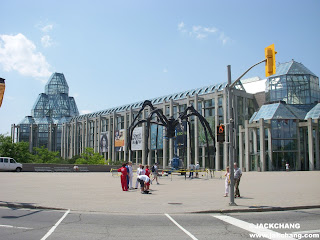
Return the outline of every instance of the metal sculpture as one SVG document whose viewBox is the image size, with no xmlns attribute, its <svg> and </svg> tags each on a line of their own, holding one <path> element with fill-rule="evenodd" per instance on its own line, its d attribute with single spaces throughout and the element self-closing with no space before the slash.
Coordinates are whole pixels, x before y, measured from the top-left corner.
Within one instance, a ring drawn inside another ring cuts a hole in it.
<svg viewBox="0 0 320 240">
<path fill-rule="evenodd" d="M 131 124 L 128 129 L 128 142 L 127 146 L 129 151 L 132 157 L 131 143 L 132 139 L 133 131 L 139 124 L 146 123 L 146 139 L 149 139 L 150 131 L 151 124 L 154 124 L 162 126 L 166 128 L 166 138 L 175 138 L 175 131 L 178 124 L 182 129 L 182 121 L 186 121 L 189 127 L 189 135 L 190 147 L 192 142 L 191 137 L 192 136 L 191 131 L 191 125 L 189 119 L 192 116 L 198 117 L 203 127 L 205 135 L 207 147 L 207 154 L 209 162 L 210 160 L 210 155 L 208 135 L 209 134 L 213 141 L 213 148 L 215 153 L 215 139 L 210 126 L 207 120 L 191 105 L 186 108 L 184 112 L 180 113 L 177 119 L 174 119 L 172 115 L 168 118 L 164 115 L 162 110 L 155 108 L 149 100 L 145 100 L 141 108 Z M 147 118 L 139 120 L 138 119 L 144 109 L 149 106 L 151 110 Z M 148 159 L 149 149 L 146 143 L 146 159 Z"/>
</svg>

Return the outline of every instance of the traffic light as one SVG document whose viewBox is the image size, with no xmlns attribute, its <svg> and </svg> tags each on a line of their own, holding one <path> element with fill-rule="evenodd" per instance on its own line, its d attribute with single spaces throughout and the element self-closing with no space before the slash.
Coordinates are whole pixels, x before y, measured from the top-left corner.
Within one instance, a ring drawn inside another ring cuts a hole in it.
<svg viewBox="0 0 320 240">
<path fill-rule="evenodd" d="M 276 65 L 275 54 L 277 54 L 277 52 L 275 50 L 274 44 L 271 45 L 265 48 L 265 56 L 266 60 L 265 69 L 266 77 L 270 76 L 276 73 Z"/>
<path fill-rule="evenodd" d="M 222 125 L 217 126 L 217 142 L 223 143 L 224 141 L 225 143 L 225 126 L 221 124 Z"/>
<path fill-rule="evenodd" d="M 0 108 L 2 104 L 2 103 L 5 90 L 5 79 L 1 78 L 0 79 Z"/>
</svg>

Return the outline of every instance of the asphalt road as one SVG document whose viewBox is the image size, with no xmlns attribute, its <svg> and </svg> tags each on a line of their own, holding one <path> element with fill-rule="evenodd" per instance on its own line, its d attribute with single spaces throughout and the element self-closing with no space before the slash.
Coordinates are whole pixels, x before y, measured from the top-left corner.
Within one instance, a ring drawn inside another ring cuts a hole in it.
<svg viewBox="0 0 320 240">
<path fill-rule="evenodd" d="M 191 239 L 195 240 L 214 239 L 232 240 L 239 239 L 260 239 L 258 236 L 249 234 L 262 234 L 270 239 L 319 239 L 320 229 L 320 209 L 301 210 L 278 212 L 213 214 L 121 214 L 98 213 L 65 211 L 42 210 L 26 209 L 12 209 L 4 207 L 0 209 L 0 240 L 36 240 L 87 239 L 93 240 L 108 239 L 162 239 L 169 239 L 180 240 Z M 312 235 L 308 235 L 308 238 L 304 238 L 303 234 L 319 234 L 316 236 Z M 287 234 L 287 237 L 277 235 L 278 234 Z M 297 234 L 294 236 L 288 236 L 293 233 Z"/>
</svg>

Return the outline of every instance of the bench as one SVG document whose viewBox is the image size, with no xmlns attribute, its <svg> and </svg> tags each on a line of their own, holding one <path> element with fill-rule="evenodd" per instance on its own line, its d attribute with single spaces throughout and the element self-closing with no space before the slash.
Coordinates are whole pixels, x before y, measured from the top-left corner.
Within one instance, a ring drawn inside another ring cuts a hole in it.
<svg viewBox="0 0 320 240">
<path fill-rule="evenodd" d="M 57 172 L 71 172 L 71 168 L 69 167 L 54 167 L 54 171 Z"/>
<path fill-rule="evenodd" d="M 53 171 L 51 167 L 34 167 L 34 171 L 37 172 L 52 172 Z"/>
<path fill-rule="evenodd" d="M 79 167 L 79 172 L 89 172 L 88 168 L 86 167 Z"/>
</svg>

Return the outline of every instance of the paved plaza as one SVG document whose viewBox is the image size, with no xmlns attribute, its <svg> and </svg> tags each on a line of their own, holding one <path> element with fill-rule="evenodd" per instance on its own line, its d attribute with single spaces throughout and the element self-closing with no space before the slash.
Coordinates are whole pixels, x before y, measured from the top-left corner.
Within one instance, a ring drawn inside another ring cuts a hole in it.
<svg viewBox="0 0 320 240">
<path fill-rule="evenodd" d="M 139 189 L 126 192 L 121 191 L 120 178 L 110 173 L 46 173 L 24 172 L 19 173 L 5 172 L 0 172 L 0 206 L 11 206 L 68 209 L 75 211 L 132 214 L 142 213 L 147 214 L 170 213 L 211 212 L 217 212 L 262 210 L 278 208 L 290 209 L 303 206 L 308 207 L 320 206 L 320 189 L 317 183 L 320 181 L 320 171 L 309 171 L 307 172 L 244 172 L 240 184 L 240 192 L 243 197 L 235 199 L 237 206 L 229 206 L 229 198 L 224 197 L 224 179 L 220 179 L 217 173 L 215 179 L 200 173 L 200 178 L 190 179 L 180 175 L 161 177 L 159 186 L 155 182 L 150 186 L 152 195 L 141 194 Z"/>
</svg>

